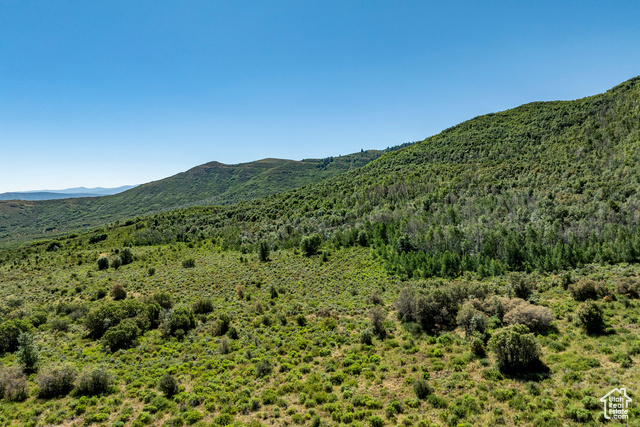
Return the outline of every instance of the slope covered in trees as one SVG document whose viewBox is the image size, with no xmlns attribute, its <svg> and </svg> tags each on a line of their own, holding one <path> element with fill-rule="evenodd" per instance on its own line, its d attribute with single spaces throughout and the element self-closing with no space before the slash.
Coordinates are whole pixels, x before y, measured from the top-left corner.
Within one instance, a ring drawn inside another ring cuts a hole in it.
<svg viewBox="0 0 640 427">
<path fill-rule="evenodd" d="M 628 425 L 640 425 L 638 362 L 640 354 L 640 267 L 637 246 L 639 83 L 637 78 L 601 95 L 576 101 L 530 104 L 506 112 L 475 118 L 415 145 L 386 155 L 361 168 L 302 188 L 230 206 L 193 207 L 159 213 L 0 252 L 0 424 L 5 425 L 223 426 L 328 425 L 414 426 L 505 425 L 557 426 L 602 425 L 607 422 L 600 398 L 615 388 L 624 387 L 634 401 L 628 406 Z"/>
<path fill-rule="evenodd" d="M 349 155 L 319 159 L 307 159 L 300 161 L 277 159 L 266 159 L 242 164 L 228 165 L 216 162 L 207 163 L 171 177 L 145 184 L 119 194 L 97 198 L 84 198 L 76 200 L 33 201 L 0 201 L 0 244 L 54 235 L 73 230 L 106 224 L 118 220 L 187 206 L 202 205 L 224 205 L 266 196 L 319 181 L 362 166 L 381 155 L 384 151 L 368 150 Z"/>
<path fill-rule="evenodd" d="M 254 201 L 241 203 L 222 210 L 182 210 L 155 217 L 140 234 L 162 236 L 163 241 L 207 237 L 221 237 L 231 246 L 252 244 L 262 239 L 285 246 L 297 245 L 304 234 L 315 232 L 338 245 L 373 245 L 391 271 L 403 277 L 456 276 L 465 270 L 485 275 L 499 274 L 511 270 L 555 270 L 592 262 L 627 262 L 640 260 L 640 242 L 638 208 L 640 201 L 640 171 L 638 167 L 640 143 L 640 79 L 635 78 L 602 94 L 574 101 L 532 103 L 504 112 L 477 117 L 411 146 L 389 153 L 361 168 L 319 183 Z"/>
</svg>

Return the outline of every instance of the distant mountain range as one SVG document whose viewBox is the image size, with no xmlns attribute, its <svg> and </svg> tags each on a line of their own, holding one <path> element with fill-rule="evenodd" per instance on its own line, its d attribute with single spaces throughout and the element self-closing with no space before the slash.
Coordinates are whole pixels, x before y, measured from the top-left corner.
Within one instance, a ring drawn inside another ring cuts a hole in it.
<svg viewBox="0 0 640 427">
<path fill-rule="evenodd" d="M 60 190 L 41 190 L 18 192 L 12 192 L 0 193 L 0 200 L 16 200 L 33 201 L 90 197 L 98 197 L 117 194 L 136 187 L 129 185 L 115 188 L 109 188 L 97 187 L 93 188 L 79 187 Z"/>
</svg>

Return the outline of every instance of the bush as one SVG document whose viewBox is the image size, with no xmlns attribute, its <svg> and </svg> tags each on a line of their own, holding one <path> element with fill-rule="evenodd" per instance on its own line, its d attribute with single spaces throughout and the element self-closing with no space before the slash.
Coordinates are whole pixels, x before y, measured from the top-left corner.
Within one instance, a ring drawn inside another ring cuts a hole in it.
<svg viewBox="0 0 640 427">
<path fill-rule="evenodd" d="M 360 342 L 363 344 L 368 345 L 372 345 L 373 341 L 373 334 L 371 330 L 372 329 L 366 329 L 361 332 L 360 337 Z"/>
<path fill-rule="evenodd" d="M 458 325 L 464 329 L 467 337 L 469 337 L 476 333 L 484 334 L 486 330 L 488 322 L 488 319 L 486 315 L 475 308 L 473 302 L 469 301 L 464 303 L 457 316 L 456 320 Z"/>
<path fill-rule="evenodd" d="M 120 256 L 122 263 L 122 265 L 126 265 L 131 264 L 134 260 L 134 256 L 130 248 L 125 248 L 120 252 Z"/>
<path fill-rule="evenodd" d="M 108 234 L 96 234 L 92 236 L 91 236 L 89 240 L 89 244 L 91 244 L 98 243 L 98 242 L 106 240 L 108 236 L 106 235 Z"/>
<path fill-rule="evenodd" d="M 594 334 L 601 333 L 604 329 L 605 325 L 604 324 L 602 309 L 598 304 L 592 301 L 587 301 L 581 304 L 576 311 L 577 321 L 580 326 L 589 334 Z"/>
<path fill-rule="evenodd" d="M 178 307 L 169 313 L 164 323 L 163 332 L 165 336 L 175 336 L 180 338 L 191 329 L 195 328 L 196 324 L 195 316 L 192 310 L 187 307 Z"/>
<path fill-rule="evenodd" d="M 64 396 L 71 392 L 74 388 L 74 384 L 77 374 L 75 368 L 70 365 L 54 365 L 41 370 L 36 377 L 36 382 L 39 388 L 38 393 L 38 398 L 50 398 Z"/>
<path fill-rule="evenodd" d="M 260 241 L 259 246 L 258 244 L 259 255 L 259 259 L 264 262 L 265 262 L 269 261 L 270 249 L 269 244 L 265 241 Z"/>
<path fill-rule="evenodd" d="M 507 279 L 507 283 L 510 294 L 514 295 L 515 297 L 520 298 L 525 300 L 529 298 L 533 292 L 534 288 L 533 282 L 527 274 L 519 272 L 513 272 L 508 275 Z"/>
<path fill-rule="evenodd" d="M 517 324 L 500 329 L 495 332 L 488 344 L 490 349 L 496 356 L 498 368 L 504 372 L 515 372 L 525 370 L 532 367 L 534 364 L 539 363 L 540 352 L 540 347 L 534 336 L 525 325 Z"/>
<path fill-rule="evenodd" d="M 31 331 L 31 325 L 23 319 L 11 319 L 13 320 L 8 320 L 0 324 L 0 354 L 7 352 L 13 352 L 17 350 L 19 346 L 18 338 L 22 333 Z"/>
<path fill-rule="evenodd" d="M 89 336 L 95 339 L 101 338 L 108 329 L 118 323 L 123 317 L 123 313 L 119 304 L 114 302 L 108 302 L 90 311 L 85 317 L 84 326 L 89 331 Z"/>
<path fill-rule="evenodd" d="M 597 299 L 603 295 L 604 295 L 605 291 L 604 287 L 601 283 L 597 283 L 593 280 L 588 278 L 583 277 L 577 282 L 569 286 L 569 291 L 573 298 L 577 301 L 585 301 L 589 299 Z"/>
<path fill-rule="evenodd" d="M 129 348 L 133 346 L 136 339 L 140 336 L 141 332 L 134 319 L 125 319 L 116 326 L 109 329 L 104 335 L 102 339 L 104 346 L 111 352 Z"/>
<path fill-rule="evenodd" d="M 54 332 L 67 332 L 69 329 L 69 322 L 68 318 L 64 317 L 55 317 L 50 319 L 48 323 L 49 325 L 50 330 Z"/>
<path fill-rule="evenodd" d="M 315 255 L 319 250 L 322 244 L 321 237 L 315 233 L 311 235 L 303 237 L 301 241 L 301 248 L 305 255 L 308 257 Z"/>
<path fill-rule="evenodd" d="M 24 401 L 28 396 L 28 383 L 26 375 L 17 367 L 11 367 L 7 368 L 0 368 L 0 397 L 12 402 Z"/>
<path fill-rule="evenodd" d="M 429 394 L 431 394 L 432 390 L 427 381 L 427 380 L 422 379 L 418 379 L 418 380 L 414 382 L 413 387 L 417 398 L 422 400 L 426 399 Z"/>
<path fill-rule="evenodd" d="M 178 393 L 178 383 L 176 379 L 171 374 L 167 373 L 160 379 L 158 384 L 158 388 L 168 399 Z"/>
<path fill-rule="evenodd" d="M 630 298 L 636 298 L 640 297 L 640 287 L 636 278 L 626 277 L 619 280 L 616 284 L 616 293 L 620 294 L 624 294 Z"/>
<path fill-rule="evenodd" d="M 111 261 L 111 268 L 115 269 L 116 270 L 122 265 L 122 261 L 120 257 L 116 255 Z"/>
<path fill-rule="evenodd" d="M 513 308 L 504 315 L 504 322 L 510 325 L 517 324 L 522 324 L 528 327 L 531 331 L 538 332 L 544 332 L 549 330 L 555 317 L 552 310 L 546 307 L 538 306 L 531 304 L 527 302 L 523 302 Z"/>
<path fill-rule="evenodd" d="M 39 353 L 33 341 L 33 335 L 28 332 L 24 332 L 19 335 L 18 339 L 19 347 L 18 345 L 17 357 L 25 372 L 34 372 L 40 359 Z"/>
<path fill-rule="evenodd" d="M 207 314 L 213 311 L 214 307 L 213 306 L 213 301 L 209 298 L 200 298 L 193 304 L 192 308 L 194 313 L 197 314 Z"/>
<path fill-rule="evenodd" d="M 369 312 L 369 316 L 371 323 L 372 332 L 381 339 L 385 339 L 387 332 L 384 323 L 386 316 L 385 310 L 377 306 L 372 308 Z"/>
<path fill-rule="evenodd" d="M 81 395 L 93 396 L 107 393 L 109 390 L 113 381 L 112 375 L 102 368 L 88 368 L 81 372 L 76 381 L 76 392 Z"/>
<path fill-rule="evenodd" d="M 127 294 L 127 293 L 122 284 L 118 283 L 117 283 L 112 286 L 111 293 L 111 295 L 114 300 L 121 300 L 126 298 Z"/>
<path fill-rule="evenodd" d="M 171 294 L 165 291 L 161 291 L 154 293 L 151 298 L 155 302 L 162 308 L 168 310 L 172 308 L 174 303 Z"/>
<path fill-rule="evenodd" d="M 264 359 L 262 361 L 257 364 L 255 369 L 256 375 L 256 376 L 260 378 L 269 375 L 272 371 L 272 366 L 269 362 L 268 360 Z"/>
<path fill-rule="evenodd" d="M 103 256 L 99 257 L 97 261 L 99 271 L 100 270 L 104 270 L 108 269 L 109 265 L 109 259 L 106 257 Z"/>
<path fill-rule="evenodd" d="M 182 265 L 183 268 L 194 268 L 195 266 L 195 260 L 192 258 L 187 259 L 183 260 Z"/>
</svg>

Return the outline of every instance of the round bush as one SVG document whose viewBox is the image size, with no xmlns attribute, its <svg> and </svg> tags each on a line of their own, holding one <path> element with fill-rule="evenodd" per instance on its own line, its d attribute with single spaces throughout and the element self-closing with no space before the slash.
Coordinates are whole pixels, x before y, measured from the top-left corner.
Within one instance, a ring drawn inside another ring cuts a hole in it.
<svg viewBox="0 0 640 427">
<path fill-rule="evenodd" d="M 126 349 L 132 347 L 141 332 L 134 319 L 125 319 L 116 326 L 109 329 L 104 335 L 102 339 L 105 346 L 111 353 L 121 349 Z"/>
<path fill-rule="evenodd" d="M 111 293 L 111 295 L 114 300 L 121 300 L 126 298 L 127 294 L 126 290 L 125 289 L 122 284 L 118 283 L 117 283 L 112 286 Z"/>
<path fill-rule="evenodd" d="M 427 398 L 427 396 L 431 394 L 432 390 L 427 381 L 423 379 L 418 379 L 420 380 L 415 381 L 413 386 L 415 394 L 418 399 L 423 399 Z"/>
<path fill-rule="evenodd" d="M 103 257 L 99 257 L 97 261 L 99 271 L 100 270 L 104 270 L 108 269 L 109 265 L 109 260 L 107 257 L 101 256 Z"/>
<path fill-rule="evenodd" d="M 489 341 L 489 347 L 494 353 L 497 360 L 498 368 L 503 371 L 509 372 L 513 372 L 525 370 L 539 361 L 540 352 L 540 347 L 534 336 L 525 325 L 517 324 L 497 330 Z"/>
<path fill-rule="evenodd" d="M 178 390 L 178 383 L 176 379 L 171 374 L 167 373 L 160 379 L 158 384 L 158 388 L 165 396 L 169 398 L 177 394 Z"/>
<path fill-rule="evenodd" d="M 576 311 L 577 321 L 580 326 L 589 334 L 594 334 L 602 332 L 605 326 L 604 323 L 602 309 L 598 304 L 592 301 L 587 301 L 581 304 Z"/>
<path fill-rule="evenodd" d="M 112 383 L 113 379 L 110 373 L 108 373 L 104 368 L 87 368 L 78 376 L 76 383 L 76 390 L 78 394 L 90 396 L 104 394 L 108 392 Z"/>
</svg>

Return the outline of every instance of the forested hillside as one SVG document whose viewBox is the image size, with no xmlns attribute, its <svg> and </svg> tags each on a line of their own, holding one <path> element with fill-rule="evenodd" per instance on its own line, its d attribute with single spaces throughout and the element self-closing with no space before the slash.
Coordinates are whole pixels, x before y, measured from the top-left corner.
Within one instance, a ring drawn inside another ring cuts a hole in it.
<svg viewBox="0 0 640 427">
<path fill-rule="evenodd" d="M 529 104 L 504 112 L 478 117 L 410 146 L 388 153 L 362 167 L 307 186 L 228 206 L 197 206 L 131 218 L 108 225 L 0 251 L 0 426 L 251 426 L 417 426 L 528 425 L 536 427 L 601 426 L 614 414 L 630 426 L 640 426 L 640 374 L 640 244 L 639 219 L 640 78 L 635 78 L 601 95 L 574 101 Z M 602 397 L 622 390 L 632 400 L 622 413 L 604 412 Z M 191 171 L 184 181 L 193 183 L 202 171 Z"/>
<path fill-rule="evenodd" d="M 457 276 L 466 270 L 486 276 L 513 270 L 555 270 L 592 262 L 636 262 L 640 255 L 640 243 L 638 207 L 640 202 L 640 170 L 638 166 L 640 142 L 640 79 L 635 78 L 603 94 L 574 101 L 532 103 L 504 112 L 477 117 L 409 147 L 387 154 L 364 167 L 305 188 L 296 189 L 254 202 L 242 203 L 221 211 L 181 211 L 155 217 L 146 229 L 134 234 L 133 241 L 146 241 L 140 236 L 153 235 L 162 241 L 221 235 L 231 247 L 254 243 L 261 239 L 287 246 L 297 245 L 302 236 L 314 231 L 338 245 L 371 244 L 385 261 L 389 270 L 403 277 Z"/>
<path fill-rule="evenodd" d="M 368 150 L 350 155 L 300 161 L 277 159 L 267 159 L 235 165 L 227 165 L 216 162 L 207 163 L 171 177 L 145 184 L 115 195 L 96 198 L 90 198 L 38 201 L 0 201 L 0 246 L 36 238 L 45 237 L 106 224 L 114 221 L 193 205 L 224 205 L 266 196 L 319 181 L 362 166 L 381 155 L 384 151 Z M 401 146 L 386 149 L 391 152 Z"/>
</svg>

